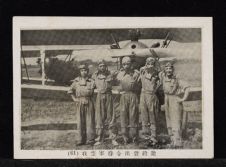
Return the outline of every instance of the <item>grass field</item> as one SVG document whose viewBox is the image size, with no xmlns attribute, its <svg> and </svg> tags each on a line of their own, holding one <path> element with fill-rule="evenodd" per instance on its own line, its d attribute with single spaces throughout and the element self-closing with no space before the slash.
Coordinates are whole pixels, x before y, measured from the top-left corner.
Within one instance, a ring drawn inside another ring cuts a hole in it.
<svg viewBox="0 0 226 167">
<path fill-rule="evenodd" d="M 49 149 L 51 150 L 54 149 L 110 149 L 145 148 L 142 141 L 141 141 L 139 145 L 126 145 L 121 144 L 117 147 L 113 147 L 110 142 L 111 141 L 106 141 L 103 145 L 94 147 L 94 146 L 87 145 L 78 147 L 75 146 L 77 133 L 76 120 L 76 113 L 74 107 L 74 102 L 68 101 L 44 100 L 22 99 L 22 107 L 21 118 L 22 124 L 21 139 L 21 148 L 27 150 L 32 149 L 45 149 L 43 150 Z M 201 124 L 191 124 L 186 132 L 186 136 L 183 141 L 183 147 L 191 149 L 197 149 L 202 147 L 200 139 L 196 141 L 192 141 L 194 140 L 196 134 L 194 133 L 197 129 L 201 131 Z M 160 142 L 159 149 L 167 148 L 167 141 L 169 140 L 166 129 L 164 113 L 162 110 L 159 115 L 159 119 L 158 124 L 160 130 L 158 132 L 158 137 Z M 119 143 L 122 139 L 119 133 L 118 139 Z M 117 120 L 118 124 L 118 128 L 120 129 L 119 122 L 119 117 Z M 116 107 L 117 116 L 119 113 Z"/>
</svg>

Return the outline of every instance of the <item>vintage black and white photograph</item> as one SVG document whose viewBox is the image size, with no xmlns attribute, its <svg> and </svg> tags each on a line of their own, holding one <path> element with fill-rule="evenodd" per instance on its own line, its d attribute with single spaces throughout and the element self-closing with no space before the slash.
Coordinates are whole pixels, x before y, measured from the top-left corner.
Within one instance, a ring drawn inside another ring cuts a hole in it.
<svg viewBox="0 0 226 167">
<path fill-rule="evenodd" d="M 212 18 L 103 18 L 73 17 L 69 18 L 31 17 L 15 17 L 13 33 L 14 85 L 14 158 L 88 158 L 113 158 L 213 158 L 213 103 L 212 37 Z"/>
</svg>

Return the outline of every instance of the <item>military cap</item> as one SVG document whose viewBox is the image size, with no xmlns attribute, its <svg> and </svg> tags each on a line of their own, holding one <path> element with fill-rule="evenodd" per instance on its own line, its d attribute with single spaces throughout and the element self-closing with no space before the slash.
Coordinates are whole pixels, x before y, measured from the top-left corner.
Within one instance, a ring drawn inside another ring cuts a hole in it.
<svg viewBox="0 0 226 167">
<path fill-rule="evenodd" d="M 106 61 L 103 59 L 98 61 L 98 65 L 106 65 Z"/>
<path fill-rule="evenodd" d="M 165 65 L 165 67 L 174 67 L 172 62 L 167 62 Z"/>
<path fill-rule="evenodd" d="M 84 69 L 88 70 L 89 69 L 87 65 L 85 64 L 81 64 L 81 66 L 80 64 L 78 68 L 80 69 Z"/>
<path fill-rule="evenodd" d="M 122 62 L 123 63 L 131 63 L 131 58 L 129 57 L 123 57 Z"/>
<path fill-rule="evenodd" d="M 146 62 L 156 61 L 156 59 L 152 57 L 148 57 L 146 60 Z"/>
</svg>

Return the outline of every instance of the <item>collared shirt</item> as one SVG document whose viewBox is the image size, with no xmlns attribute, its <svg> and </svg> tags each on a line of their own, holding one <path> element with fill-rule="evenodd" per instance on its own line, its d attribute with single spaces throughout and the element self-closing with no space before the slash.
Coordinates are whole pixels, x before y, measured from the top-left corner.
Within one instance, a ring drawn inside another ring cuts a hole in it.
<svg viewBox="0 0 226 167">
<path fill-rule="evenodd" d="M 69 90 L 68 89 L 68 94 L 73 94 L 77 97 L 88 97 L 93 95 L 95 84 L 94 85 L 94 80 L 90 78 L 85 78 L 85 79 L 80 77 L 76 77 L 78 78 L 75 78 Z"/>
<path fill-rule="evenodd" d="M 113 79 L 110 72 L 111 71 L 101 72 L 98 71 L 96 72 L 92 75 L 92 79 L 95 81 L 95 85 L 98 91 L 103 92 L 101 93 L 106 93 L 107 91 L 111 91 L 112 87 L 112 83 Z"/>
<path fill-rule="evenodd" d="M 160 75 L 161 75 L 160 77 L 163 88 L 165 94 L 169 94 L 173 95 L 177 94 L 177 92 L 179 88 L 179 83 L 177 78 L 176 75 L 174 75 L 170 78 L 167 77 L 163 71 Z"/>
<path fill-rule="evenodd" d="M 138 89 L 138 85 L 139 79 L 140 74 L 139 71 L 135 70 L 132 70 L 128 72 L 124 72 L 126 71 L 123 69 L 121 69 L 118 74 L 116 78 L 120 83 L 120 84 L 122 91 L 134 91 Z"/>
<path fill-rule="evenodd" d="M 145 67 L 142 67 L 140 70 L 140 77 L 142 85 L 142 91 L 151 93 L 155 93 L 160 84 L 159 81 L 158 72 L 156 70 L 151 73 L 149 73 Z"/>
</svg>

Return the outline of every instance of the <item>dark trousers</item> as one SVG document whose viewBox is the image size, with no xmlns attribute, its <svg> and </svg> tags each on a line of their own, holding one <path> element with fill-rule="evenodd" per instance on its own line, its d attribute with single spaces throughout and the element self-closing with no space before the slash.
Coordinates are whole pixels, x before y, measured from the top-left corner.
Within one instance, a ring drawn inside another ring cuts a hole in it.
<svg viewBox="0 0 226 167">
<path fill-rule="evenodd" d="M 94 140 L 95 138 L 95 116 L 93 100 L 92 99 L 88 99 L 86 103 L 84 103 L 81 101 L 76 102 L 77 118 L 78 132 L 78 136 L 77 141 L 80 142 L 85 142 L 90 140 Z"/>
<path fill-rule="evenodd" d="M 159 101 L 156 95 L 155 94 L 141 93 L 140 100 L 140 104 L 139 108 L 141 113 L 142 129 L 143 134 L 147 135 L 151 135 L 155 137 L 156 137 L 156 126 L 158 114 L 159 108 Z"/>
<path fill-rule="evenodd" d="M 122 93 L 120 100 L 120 114 L 121 126 L 121 130 L 123 137 L 130 138 L 137 138 L 138 136 L 138 123 L 139 119 L 138 106 L 138 98 L 136 94 L 132 92 L 127 92 L 123 94 Z"/>
<path fill-rule="evenodd" d="M 113 101 L 112 94 L 110 93 L 99 93 L 97 94 L 96 103 L 96 109 L 95 113 L 96 127 L 97 135 L 101 141 L 103 139 L 104 131 L 109 130 L 111 129 L 115 122 L 115 116 L 113 108 Z M 111 134 L 111 131 L 110 132 Z"/>
</svg>

